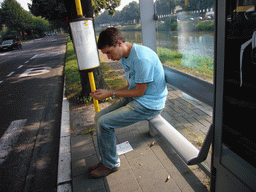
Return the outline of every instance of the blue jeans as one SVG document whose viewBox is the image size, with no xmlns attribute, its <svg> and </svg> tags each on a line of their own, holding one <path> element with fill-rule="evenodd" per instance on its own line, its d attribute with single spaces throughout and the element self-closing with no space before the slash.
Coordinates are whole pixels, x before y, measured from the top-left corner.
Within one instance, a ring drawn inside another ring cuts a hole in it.
<svg viewBox="0 0 256 192">
<path fill-rule="evenodd" d="M 120 160 L 116 150 L 116 144 L 115 129 L 125 127 L 140 121 L 152 119 L 161 113 L 161 110 L 151 110 L 146 108 L 139 103 L 135 100 L 131 98 L 122 98 L 108 107 L 100 111 L 95 115 L 95 119 L 97 135 L 97 139 L 99 152 L 101 159 L 100 161 L 107 167 L 109 168 L 120 167 Z"/>
</svg>

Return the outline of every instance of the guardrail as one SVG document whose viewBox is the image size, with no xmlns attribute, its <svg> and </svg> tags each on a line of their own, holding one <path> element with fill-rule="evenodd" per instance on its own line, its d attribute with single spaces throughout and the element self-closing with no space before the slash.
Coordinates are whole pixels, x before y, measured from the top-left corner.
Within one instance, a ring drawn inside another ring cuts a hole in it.
<svg viewBox="0 0 256 192">
<path fill-rule="evenodd" d="M 172 86 L 201 101 L 207 104 L 212 107 L 213 107 L 214 103 L 214 87 L 212 83 L 203 80 L 196 77 L 165 66 L 164 65 L 164 69 L 166 77 L 166 82 Z"/>
<path fill-rule="evenodd" d="M 210 178 L 210 172 L 209 168 L 202 163 L 207 157 L 209 150 L 213 137 L 213 125 L 211 125 L 206 136 L 202 146 L 200 150 L 199 150 L 194 146 L 182 135 L 168 122 L 160 115 L 155 118 L 149 121 L 149 125 L 150 131 L 155 132 L 155 130 L 162 135 L 184 162 L 188 165 L 193 165 L 197 164 Z M 213 107 L 214 101 L 214 89 L 213 84 L 198 78 L 165 66 L 164 67 L 166 78 L 166 82 L 172 86 L 201 101 Z"/>
</svg>

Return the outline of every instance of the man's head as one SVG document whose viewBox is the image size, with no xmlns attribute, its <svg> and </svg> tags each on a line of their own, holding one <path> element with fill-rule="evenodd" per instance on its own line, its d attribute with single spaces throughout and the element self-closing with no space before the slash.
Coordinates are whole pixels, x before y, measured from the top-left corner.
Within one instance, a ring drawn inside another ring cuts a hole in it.
<svg viewBox="0 0 256 192">
<path fill-rule="evenodd" d="M 115 46 L 117 45 L 117 41 L 120 40 L 123 42 L 125 42 L 125 39 L 122 34 L 117 28 L 111 27 L 112 28 L 108 28 L 102 31 L 99 36 L 98 43 L 98 49 L 103 49 L 107 46 L 112 47 L 110 46 Z"/>
<path fill-rule="evenodd" d="M 101 49 L 102 53 L 107 54 L 108 58 L 114 60 L 120 60 L 123 55 L 122 49 L 121 47 L 125 40 L 122 34 L 117 28 L 112 27 L 104 30 L 100 33 L 98 41 L 98 49 Z"/>
</svg>

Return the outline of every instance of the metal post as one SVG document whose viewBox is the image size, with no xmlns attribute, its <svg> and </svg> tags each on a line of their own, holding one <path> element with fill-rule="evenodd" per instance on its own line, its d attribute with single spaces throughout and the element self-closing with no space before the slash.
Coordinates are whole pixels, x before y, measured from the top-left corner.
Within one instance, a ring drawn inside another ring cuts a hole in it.
<svg viewBox="0 0 256 192">
<path fill-rule="evenodd" d="M 97 49 L 94 32 L 93 28 L 92 19 L 90 18 L 85 18 L 84 19 L 82 10 L 81 1 L 79 0 L 75 0 L 76 7 L 78 19 L 72 22 L 70 22 L 71 29 L 73 36 L 74 41 L 74 45 L 77 57 L 79 68 L 79 70 L 84 70 L 82 71 L 88 70 L 88 75 L 91 88 L 91 91 L 97 90 L 96 89 L 93 72 L 90 70 L 99 66 L 99 60 L 98 56 Z M 100 111 L 99 107 L 98 100 L 93 99 L 95 109 L 96 113 Z"/>
<path fill-rule="evenodd" d="M 91 91 L 97 90 L 96 89 L 94 78 L 93 72 L 89 72 L 88 75 L 91 88 Z M 98 100 L 93 99 L 94 103 L 94 105 L 96 113 L 100 111 L 99 107 Z"/>
<path fill-rule="evenodd" d="M 152 49 L 153 51 L 157 52 L 156 39 L 156 33 L 154 15 L 154 4 L 153 0 L 139 0 L 140 8 L 140 13 L 142 28 L 142 35 L 143 45 L 144 45 Z"/>
<path fill-rule="evenodd" d="M 83 16 L 82 8 L 81 3 L 81 1 L 79 0 L 75 0 L 76 8 L 78 17 L 79 16 Z"/>
</svg>

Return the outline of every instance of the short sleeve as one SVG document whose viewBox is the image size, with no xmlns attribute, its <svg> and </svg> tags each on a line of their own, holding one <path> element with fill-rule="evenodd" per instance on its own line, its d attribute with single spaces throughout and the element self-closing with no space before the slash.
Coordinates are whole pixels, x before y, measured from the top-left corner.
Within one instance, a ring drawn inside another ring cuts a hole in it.
<svg viewBox="0 0 256 192">
<path fill-rule="evenodd" d="M 142 83 L 148 83 L 153 81 L 154 73 L 154 68 L 153 63 L 148 60 L 144 59 L 142 60 L 137 60 L 134 64 L 135 79 L 135 83 L 141 84 Z"/>
</svg>

